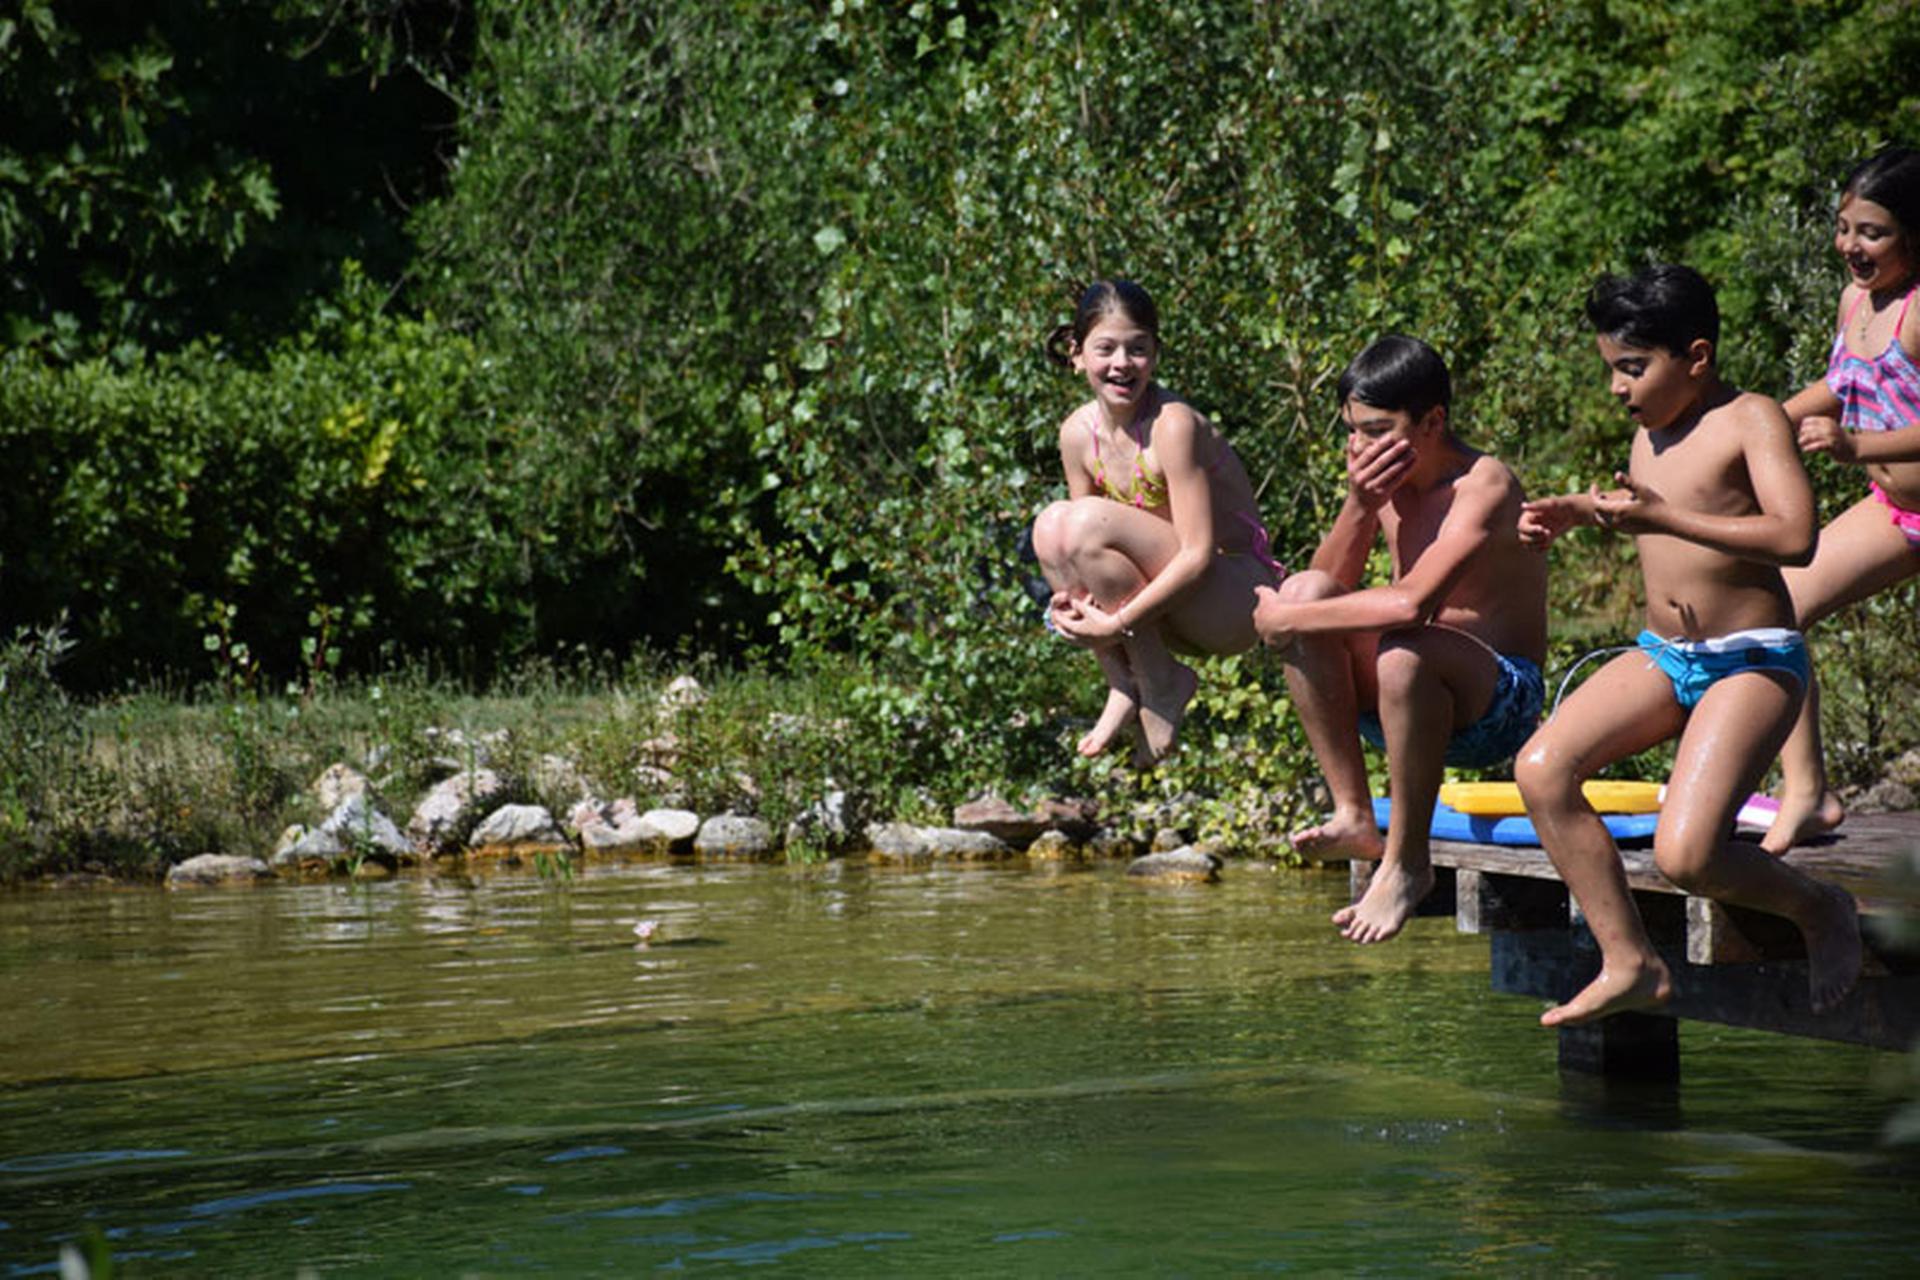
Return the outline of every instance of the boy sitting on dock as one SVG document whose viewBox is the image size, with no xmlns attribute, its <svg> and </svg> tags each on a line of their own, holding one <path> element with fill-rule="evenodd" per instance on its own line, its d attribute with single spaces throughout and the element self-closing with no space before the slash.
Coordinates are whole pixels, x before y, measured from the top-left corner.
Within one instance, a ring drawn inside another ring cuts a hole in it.
<svg viewBox="0 0 1920 1280">
<path fill-rule="evenodd" d="M 1862 967 L 1856 904 L 1842 889 L 1810 878 L 1747 841 L 1730 838 L 1736 811 L 1776 756 L 1804 697 L 1809 665 L 1780 566 L 1807 564 L 1816 540 L 1813 498 L 1788 419 L 1776 401 L 1723 384 L 1714 361 L 1720 319 L 1711 286 L 1689 267 L 1666 265 L 1596 282 L 1585 304 L 1616 397 L 1636 423 L 1628 471 L 1614 476 L 1618 486 L 1526 503 L 1520 535 L 1540 547 L 1578 524 L 1634 535 L 1644 581 L 1646 627 L 1633 650 L 1615 658 L 1577 689 L 1520 751 L 1515 777 L 1541 842 L 1582 911 L 1601 952 L 1601 972 L 1584 990 L 1542 1015 L 1543 1025 L 1577 1024 L 1668 1000 L 1671 974 L 1647 938 L 1613 840 L 1581 791 L 1582 783 L 1610 764 L 1678 736 L 1677 750 L 1652 850 L 1661 873 L 1688 893 L 1786 916 L 1800 928 L 1807 946 L 1811 1007 L 1821 1013 L 1844 998 Z"/>
<path fill-rule="evenodd" d="M 1391 334 L 1372 343 L 1352 361 L 1337 383 L 1340 411 L 1347 428 L 1347 494 L 1308 569 L 1258 593 L 1254 629 L 1285 656 L 1287 686 L 1332 794 L 1333 814 L 1325 823 L 1294 834 L 1293 846 L 1309 858 L 1379 860 L 1361 899 L 1332 916 L 1344 936 L 1358 943 L 1381 942 L 1397 934 L 1435 882 L 1429 854 L 1430 822 L 1445 766 L 1486 767 L 1509 759 L 1533 730 L 1541 708 L 1545 626 L 1545 559 L 1524 548 L 1517 535 L 1524 494 L 1508 467 L 1455 437 L 1450 418 L 1450 377 L 1441 357 L 1423 341 Z M 1384 847 L 1376 824 L 1360 737 L 1386 751 L 1392 806 Z M 1383 534 L 1391 562 L 1391 581 L 1364 590 L 1359 586 L 1374 544 Z"/>
</svg>

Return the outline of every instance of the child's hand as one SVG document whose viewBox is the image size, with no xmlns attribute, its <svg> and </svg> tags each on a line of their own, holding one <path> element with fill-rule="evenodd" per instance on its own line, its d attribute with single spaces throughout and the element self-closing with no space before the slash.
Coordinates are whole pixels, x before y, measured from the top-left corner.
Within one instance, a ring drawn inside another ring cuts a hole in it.
<svg viewBox="0 0 1920 1280">
<path fill-rule="evenodd" d="M 1839 463 L 1855 462 L 1857 452 L 1852 434 L 1844 430 L 1836 419 L 1824 416 L 1810 416 L 1802 420 L 1798 428 L 1798 446 L 1805 453 L 1826 453 Z"/>
<path fill-rule="evenodd" d="M 1625 472 L 1615 472 L 1614 480 L 1621 487 L 1602 492 L 1595 483 L 1589 490 L 1595 521 L 1603 527 L 1630 534 L 1656 531 L 1665 506 L 1663 498 L 1656 490 L 1636 482 Z"/>
<path fill-rule="evenodd" d="M 1569 494 L 1524 502 L 1518 525 L 1518 534 L 1524 545 L 1543 549 L 1569 529 L 1592 519 L 1589 497 L 1584 494 Z"/>
<path fill-rule="evenodd" d="M 1415 462 L 1415 449 L 1406 440 L 1392 437 L 1370 438 L 1358 432 L 1350 432 L 1346 457 L 1350 490 L 1368 511 L 1377 509 L 1406 478 Z"/>
<path fill-rule="evenodd" d="M 1287 607 L 1276 590 L 1266 586 L 1256 586 L 1255 591 L 1256 603 L 1252 617 L 1253 626 L 1262 643 L 1269 646 L 1285 648 L 1293 643 L 1293 633 L 1284 620 Z"/>
<path fill-rule="evenodd" d="M 1123 626 L 1118 616 L 1103 609 L 1089 597 L 1077 598 L 1059 596 L 1052 614 L 1055 630 L 1071 643 L 1088 648 L 1113 642 L 1123 635 Z"/>
</svg>

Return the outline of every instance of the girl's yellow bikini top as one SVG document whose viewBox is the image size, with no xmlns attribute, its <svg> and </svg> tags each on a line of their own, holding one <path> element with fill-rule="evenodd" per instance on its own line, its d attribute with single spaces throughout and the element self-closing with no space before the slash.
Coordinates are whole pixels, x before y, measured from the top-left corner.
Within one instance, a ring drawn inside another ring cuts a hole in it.
<svg viewBox="0 0 1920 1280">
<path fill-rule="evenodd" d="M 1093 473 L 1095 483 L 1106 496 L 1115 501 L 1131 504 L 1144 510 L 1159 510 L 1168 505 L 1169 497 L 1165 479 L 1156 477 L 1146 469 L 1142 461 L 1146 448 L 1144 441 L 1128 428 L 1128 434 L 1134 438 L 1138 450 L 1132 460 L 1131 474 L 1125 487 L 1117 485 L 1106 471 L 1101 457 L 1098 430 L 1093 419 L 1087 423 L 1093 446 Z M 1210 474 L 1216 470 L 1221 457 L 1217 454 L 1205 469 Z M 1134 421 L 1141 421 L 1149 406 L 1143 404 Z"/>
</svg>

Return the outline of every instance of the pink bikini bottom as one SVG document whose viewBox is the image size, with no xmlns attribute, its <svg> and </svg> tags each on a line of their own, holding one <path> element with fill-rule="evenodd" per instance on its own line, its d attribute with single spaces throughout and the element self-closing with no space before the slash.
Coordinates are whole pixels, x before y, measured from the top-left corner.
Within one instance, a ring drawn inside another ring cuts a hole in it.
<svg viewBox="0 0 1920 1280">
<path fill-rule="evenodd" d="M 1877 483 L 1871 481 L 1869 487 L 1873 496 L 1888 509 L 1892 524 L 1902 532 L 1911 544 L 1920 550 L 1920 513 L 1908 510 L 1895 504 Z"/>
</svg>

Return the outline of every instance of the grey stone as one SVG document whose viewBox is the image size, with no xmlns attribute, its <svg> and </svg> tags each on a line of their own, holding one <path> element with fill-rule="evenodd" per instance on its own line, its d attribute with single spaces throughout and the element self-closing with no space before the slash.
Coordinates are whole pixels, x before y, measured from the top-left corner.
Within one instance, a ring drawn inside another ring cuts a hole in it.
<svg viewBox="0 0 1920 1280">
<path fill-rule="evenodd" d="M 691 847 L 701 827 L 700 817 L 692 811 L 677 808 L 661 807 L 647 810 L 639 816 L 643 827 L 657 837 L 678 846 Z"/>
<path fill-rule="evenodd" d="M 1093 806 L 1087 801 L 1048 799 L 1023 809 L 993 793 L 987 793 L 955 808 L 952 825 L 962 829 L 985 831 L 1010 844 L 1019 845 L 1029 844 L 1044 830 L 1062 830 L 1083 838 L 1093 830 Z"/>
<path fill-rule="evenodd" d="M 273 872 L 263 860 L 252 857 L 207 853 L 190 858 L 170 868 L 166 878 L 166 887 L 175 889 L 234 884 L 251 884 L 273 877 Z"/>
<path fill-rule="evenodd" d="M 435 785 L 417 805 L 405 831 L 416 847 L 428 852 L 454 852 L 458 849 L 477 814 L 494 808 L 505 790 L 503 781 L 491 770 L 482 768 L 458 773 Z"/>
<path fill-rule="evenodd" d="M 922 863 L 931 861 L 934 852 L 922 829 L 907 823 L 888 822 L 871 824 L 866 828 L 865 835 L 873 861 L 891 863 Z"/>
<path fill-rule="evenodd" d="M 1218 879 L 1222 863 L 1218 856 L 1191 846 L 1151 853 L 1135 860 L 1128 866 L 1128 875 L 1162 880 L 1212 882 Z"/>
<path fill-rule="evenodd" d="M 701 824 L 694 838 L 694 850 L 697 856 L 710 859 L 758 860 L 772 857 L 775 853 L 771 829 L 759 818 L 729 813 L 712 816 Z"/>
<path fill-rule="evenodd" d="M 545 807 L 537 805 L 509 804 L 494 810 L 474 829 L 467 842 L 470 848 L 477 851 L 505 851 L 531 848 L 552 849 L 566 846 L 570 843 Z"/>
<path fill-rule="evenodd" d="M 1151 841 L 1150 848 L 1152 852 L 1167 852 L 1181 848 L 1188 843 L 1186 835 L 1177 829 L 1169 827 L 1162 827 L 1156 831 Z"/>
<path fill-rule="evenodd" d="M 343 799 L 319 827 L 309 828 L 296 824 L 282 833 L 271 859 L 273 867 L 283 867 L 310 861 L 333 863 L 349 858 L 356 852 L 397 861 L 410 861 L 414 855 L 413 847 L 388 817 L 372 808 L 364 792 Z"/>
</svg>

